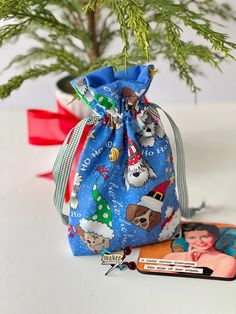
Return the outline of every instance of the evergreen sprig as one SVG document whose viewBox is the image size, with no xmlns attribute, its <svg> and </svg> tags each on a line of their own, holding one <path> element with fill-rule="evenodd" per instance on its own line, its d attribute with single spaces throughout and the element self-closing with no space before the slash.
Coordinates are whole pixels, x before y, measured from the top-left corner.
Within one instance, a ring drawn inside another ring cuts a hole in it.
<svg viewBox="0 0 236 314">
<path fill-rule="evenodd" d="M 7 84 L 4 84 L 0 86 L 0 94 L 2 98 L 6 98 L 7 97 L 11 94 L 12 90 L 14 90 L 20 87 L 24 81 L 30 79 L 49 74 L 49 73 L 54 72 L 58 72 L 60 69 L 60 65 L 56 64 L 52 64 L 49 66 L 36 66 L 33 68 L 29 69 L 22 74 L 23 75 L 18 75 L 13 77 L 9 80 Z"/>
<path fill-rule="evenodd" d="M 233 54 L 236 44 L 231 42 L 226 34 L 216 31 L 216 23 L 212 22 L 216 18 L 222 22 L 229 20 L 236 20 L 236 14 L 228 4 L 217 4 L 215 0 L 92 0 L 23 0 L 19 1 L 11 0 L 0 0 L 0 21 L 4 21 L 4 25 L 0 29 L 0 49 L 4 44 L 13 42 L 25 35 L 33 39 L 35 43 L 31 48 L 22 55 L 18 55 L 6 65 L 5 70 L 16 66 L 24 70 L 22 74 L 12 77 L 7 83 L 0 86 L 0 98 L 6 98 L 26 80 L 55 72 L 60 73 L 65 72 L 75 77 L 108 65 L 112 65 L 117 69 L 130 65 L 137 64 L 163 57 L 169 61 L 171 70 L 176 71 L 182 80 L 183 78 L 194 93 L 199 89 L 194 82 L 194 77 L 199 73 L 199 62 L 207 63 L 219 69 L 222 61 L 226 58 L 234 59 Z M 107 48 L 112 41 L 118 37 L 122 39 L 124 45 L 120 53 L 116 55 L 105 57 Z M 197 36 L 202 38 L 205 44 L 200 44 L 184 40 L 183 36 L 186 28 L 191 28 Z"/>
</svg>

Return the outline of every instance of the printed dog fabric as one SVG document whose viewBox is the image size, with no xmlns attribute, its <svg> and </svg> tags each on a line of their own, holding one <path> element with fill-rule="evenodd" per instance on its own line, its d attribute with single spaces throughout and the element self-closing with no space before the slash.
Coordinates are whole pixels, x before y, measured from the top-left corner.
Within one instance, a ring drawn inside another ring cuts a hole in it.
<svg viewBox="0 0 236 314">
<path fill-rule="evenodd" d="M 160 119 L 148 111 L 149 105 L 144 103 L 144 98 L 152 80 L 154 72 L 154 66 L 148 66 L 134 66 L 118 72 L 114 71 L 112 67 L 105 68 L 75 79 L 71 82 L 73 87 L 80 96 L 101 118 L 92 129 L 88 137 L 80 158 L 75 177 L 70 203 L 69 228 L 69 242 L 74 255 L 85 255 L 113 251 L 130 246 L 140 246 L 145 244 L 158 242 L 175 237 L 180 231 L 180 212 L 175 190 L 175 175 L 171 147 L 162 125 Z"/>
</svg>

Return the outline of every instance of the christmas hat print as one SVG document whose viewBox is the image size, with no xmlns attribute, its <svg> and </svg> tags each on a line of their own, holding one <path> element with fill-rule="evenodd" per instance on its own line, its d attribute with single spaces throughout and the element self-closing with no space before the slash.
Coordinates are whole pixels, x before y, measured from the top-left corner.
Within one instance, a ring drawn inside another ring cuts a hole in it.
<svg viewBox="0 0 236 314">
<path fill-rule="evenodd" d="M 138 149 L 137 145 L 130 137 L 128 140 L 128 165 L 131 166 L 132 166 L 138 163 L 142 159 L 141 154 Z"/>
<path fill-rule="evenodd" d="M 112 212 L 106 200 L 103 198 L 98 189 L 97 183 L 100 176 L 99 176 L 94 183 L 92 192 L 93 198 L 96 203 L 96 211 L 88 218 L 87 219 L 83 218 L 80 220 L 80 226 L 84 231 L 85 232 L 91 232 L 96 234 L 99 236 L 101 236 L 106 239 L 111 239 L 115 236 L 114 235 L 112 227 Z M 104 179 L 108 178 L 106 173 L 107 171 L 103 166 L 102 168 L 98 167 L 98 171 L 100 172 Z"/>
<path fill-rule="evenodd" d="M 146 196 L 142 196 L 141 200 L 138 204 L 146 207 L 156 212 L 161 212 L 162 207 L 164 198 L 165 196 L 166 190 L 170 183 L 169 181 L 166 181 L 153 188 Z"/>
</svg>

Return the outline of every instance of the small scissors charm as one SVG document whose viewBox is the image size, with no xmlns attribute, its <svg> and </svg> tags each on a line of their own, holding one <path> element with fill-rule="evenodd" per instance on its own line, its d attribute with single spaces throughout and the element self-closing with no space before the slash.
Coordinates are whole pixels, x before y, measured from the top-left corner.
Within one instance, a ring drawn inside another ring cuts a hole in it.
<svg viewBox="0 0 236 314">
<path fill-rule="evenodd" d="M 112 271 L 118 267 L 121 271 L 126 265 L 130 270 L 135 270 L 136 268 L 136 263 L 132 261 L 130 262 L 124 262 L 125 258 L 129 255 L 130 255 L 132 251 L 131 248 L 132 247 L 128 247 L 124 249 L 124 253 L 120 261 L 119 261 L 113 265 L 111 267 L 105 274 L 106 275 L 110 274 Z"/>
</svg>

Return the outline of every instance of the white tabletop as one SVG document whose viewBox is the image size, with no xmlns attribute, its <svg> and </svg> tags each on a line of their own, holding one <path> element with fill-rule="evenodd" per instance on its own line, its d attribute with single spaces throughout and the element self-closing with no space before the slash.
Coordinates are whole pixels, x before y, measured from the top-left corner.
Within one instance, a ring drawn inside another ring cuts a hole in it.
<svg viewBox="0 0 236 314">
<path fill-rule="evenodd" d="M 93 314 L 115 313 L 144 314 L 150 313 L 179 314 L 191 313 L 222 314 L 236 314 L 236 282 L 179 278 L 160 276 L 143 275 L 135 271 L 115 271 L 109 276 L 104 276 L 108 266 L 100 266 L 100 256 L 73 257 L 67 243 L 67 230 L 61 223 L 54 208 L 53 201 L 54 185 L 52 181 L 36 178 L 36 174 L 49 170 L 52 166 L 58 147 L 42 147 L 30 146 L 27 142 L 26 113 L 21 110 L 0 109 L 0 205 L 1 210 L 0 229 L 0 314 L 66 314 L 70 313 Z M 194 217 L 198 221 L 221 222 L 236 224 L 236 163 L 235 159 L 236 151 L 236 105 L 208 106 L 189 106 L 165 107 L 172 116 L 181 130 L 185 146 L 190 205 L 198 206 L 203 199 L 208 206 Z"/>
</svg>

